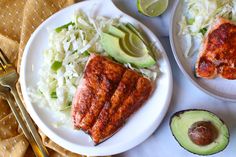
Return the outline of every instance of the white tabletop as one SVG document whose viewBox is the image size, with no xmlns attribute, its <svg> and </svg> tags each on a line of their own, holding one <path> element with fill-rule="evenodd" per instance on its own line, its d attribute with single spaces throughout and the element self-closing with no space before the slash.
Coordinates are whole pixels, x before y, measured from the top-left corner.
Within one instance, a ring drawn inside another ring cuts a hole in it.
<svg viewBox="0 0 236 157">
<path fill-rule="evenodd" d="M 157 129 L 154 134 L 141 144 L 134 148 L 116 156 L 123 157 L 192 157 L 199 156 L 190 153 L 182 148 L 181 148 L 172 135 L 170 129 L 169 124 L 170 116 L 175 112 L 180 110 L 196 108 L 201 109 L 206 109 L 215 113 L 225 121 L 229 128 L 230 132 L 230 142 L 224 151 L 209 157 L 235 157 L 236 151 L 236 104 L 219 100 L 209 96 L 194 86 L 183 74 L 178 67 L 175 61 L 174 57 L 172 53 L 168 36 L 169 23 L 170 17 L 170 13 L 173 7 L 173 3 L 177 1 L 173 0 L 169 0 L 170 2 L 168 9 L 162 16 L 154 18 L 146 17 L 138 13 L 136 6 L 136 0 L 113 0 L 117 7 L 126 13 L 132 16 L 138 20 L 142 22 L 147 26 L 158 36 L 162 43 L 166 51 L 170 61 L 173 73 L 174 87 L 172 99 L 168 112 L 165 118 L 162 123 Z"/>
</svg>

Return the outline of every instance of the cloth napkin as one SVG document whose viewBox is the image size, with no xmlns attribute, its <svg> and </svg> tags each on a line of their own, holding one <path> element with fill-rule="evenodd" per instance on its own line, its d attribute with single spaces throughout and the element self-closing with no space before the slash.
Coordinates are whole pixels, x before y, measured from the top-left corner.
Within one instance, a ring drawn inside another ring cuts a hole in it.
<svg viewBox="0 0 236 157">
<path fill-rule="evenodd" d="M 74 0 L 0 0 L 0 47 L 13 64 L 19 69 L 19 67 L 24 48 L 30 36 L 37 27 L 46 19 L 51 15 L 61 9 L 74 3 Z M 34 154 L 27 140 L 19 128 L 19 126 L 6 101 L 0 99 L 0 157 L 34 157 Z M 82 155 L 75 154 L 64 149 L 56 144 L 47 137 L 40 131 L 39 131 L 42 138 L 43 142 L 48 149 L 51 157 L 60 157 L 64 156 L 69 157 L 79 157 Z"/>
</svg>

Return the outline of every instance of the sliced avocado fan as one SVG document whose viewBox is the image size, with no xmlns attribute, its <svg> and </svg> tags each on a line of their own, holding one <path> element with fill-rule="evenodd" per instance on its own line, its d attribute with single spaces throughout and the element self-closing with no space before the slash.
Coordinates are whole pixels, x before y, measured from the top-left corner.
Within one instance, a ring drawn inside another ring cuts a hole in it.
<svg viewBox="0 0 236 157">
<path fill-rule="evenodd" d="M 108 32 L 103 32 L 101 35 L 101 44 L 104 50 L 111 56 L 116 60 L 122 63 L 130 63 L 136 66 L 141 68 L 145 68 L 150 67 L 156 63 L 156 62 L 153 57 L 148 53 L 150 53 L 148 48 L 144 41 L 144 37 L 143 39 L 140 34 L 135 33 L 135 31 L 138 32 L 135 28 L 130 26 L 121 24 L 119 27 L 110 25 L 107 31 Z"/>
</svg>

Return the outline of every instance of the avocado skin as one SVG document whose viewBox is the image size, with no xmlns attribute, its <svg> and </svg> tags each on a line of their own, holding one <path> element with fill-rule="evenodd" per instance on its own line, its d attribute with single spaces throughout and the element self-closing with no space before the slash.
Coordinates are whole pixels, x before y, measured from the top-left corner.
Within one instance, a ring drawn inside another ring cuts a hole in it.
<svg viewBox="0 0 236 157">
<path fill-rule="evenodd" d="M 228 132 L 228 136 L 229 135 L 227 139 L 227 144 L 220 150 L 216 152 L 208 154 L 198 154 L 187 149 L 182 145 L 174 135 L 174 134 L 171 127 L 171 123 L 173 118 L 177 116 L 178 117 L 180 117 L 180 115 L 186 113 L 184 112 L 195 111 L 201 111 L 210 113 L 216 116 L 227 128 L 229 130 L 228 126 L 227 126 L 223 120 L 214 113 L 210 111 L 202 109 L 185 109 L 187 110 L 182 110 L 174 113 L 170 118 L 169 123 L 169 125 L 172 135 L 181 147 L 188 151 L 189 152 L 196 155 L 203 156 L 213 155 L 218 153 L 224 150 L 228 145 L 230 141 L 230 132 Z"/>
</svg>

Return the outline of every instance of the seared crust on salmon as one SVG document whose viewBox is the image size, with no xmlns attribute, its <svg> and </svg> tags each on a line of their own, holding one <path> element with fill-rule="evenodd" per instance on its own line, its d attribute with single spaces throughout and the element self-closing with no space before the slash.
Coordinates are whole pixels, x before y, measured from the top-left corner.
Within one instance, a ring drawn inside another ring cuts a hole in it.
<svg viewBox="0 0 236 157">
<path fill-rule="evenodd" d="M 113 135 L 114 133 L 118 131 L 130 116 L 133 113 L 140 108 L 143 103 L 147 100 L 151 93 L 152 89 L 152 85 L 150 81 L 142 76 L 136 72 L 125 67 L 119 64 L 114 62 L 106 57 L 96 55 L 91 57 L 86 66 L 83 78 L 80 85 L 79 85 L 75 96 L 73 100 L 72 109 L 72 116 L 74 127 L 78 129 L 81 129 L 90 135 L 95 144 L 98 144 L 102 142 Z"/>
<path fill-rule="evenodd" d="M 236 25 L 230 21 L 222 18 L 218 18 L 216 22 L 210 29 L 208 34 L 204 40 L 203 46 L 200 50 L 199 56 L 196 65 L 195 70 L 196 68 L 196 75 L 199 77 L 211 79 L 216 77 L 217 75 L 223 78 L 228 79 L 236 79 Z"/>
</svg>

